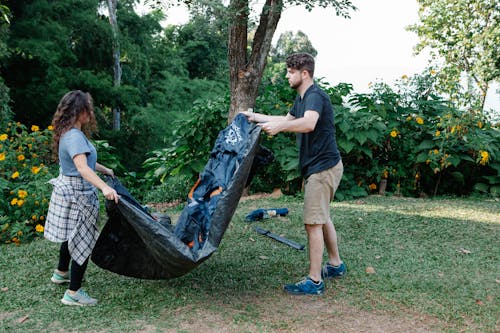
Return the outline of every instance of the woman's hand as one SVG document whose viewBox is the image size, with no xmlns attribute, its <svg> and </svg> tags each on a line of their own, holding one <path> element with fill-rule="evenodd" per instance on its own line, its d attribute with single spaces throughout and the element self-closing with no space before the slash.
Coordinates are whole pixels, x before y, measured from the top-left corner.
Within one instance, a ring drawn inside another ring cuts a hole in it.
<svg viewBox="0 0 500 333">
<path fill-rule="evenodd" d="M 116 202 L 114 203 L 118 203 L 118 201 L 119 197 L 116 191 L 111 187 L 107 185 L 102 188 L 102 192 L 104 196 L 107 200 L 112 200 Z"/>
</svg>

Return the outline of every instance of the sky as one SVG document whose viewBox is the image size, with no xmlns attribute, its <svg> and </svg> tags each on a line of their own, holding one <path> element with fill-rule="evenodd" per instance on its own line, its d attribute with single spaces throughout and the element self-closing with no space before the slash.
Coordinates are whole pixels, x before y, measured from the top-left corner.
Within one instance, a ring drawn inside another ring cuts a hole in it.
<svg viewBox="0 0 500 333">
<path fill-rule="evenodd" d="M 283 32 L 288 31 L 296 32 L 301 31 L 306 34 L 317 51 L 315 77 L 324 77 L 328 83 L 335 84 L 342 82 L 353 84 L 354 91 L 360 93 L 368 92 L 370 83 L 381 81 L 392 85 L 404 75 L 410 76 L 421 73 L 428 67 L 429 56 L 427 51 L 417 56 L 413 53 L 414 46 L 419 42 L 416 33 L 405 31 L 407 26 L 418 22 L 418 6 L 416 0 L 352 0 L 359 10 L 351 13 L 351 18 L 347 19 L 336 16 L 333 8 L 314 8 L 310 13 L 303 7 L 290 7 L 283 12 L 274 37 L 274 44 Z M 499 83 L 492 85 L 487 95 L 486 106 L 500 112 L 500 95 L 494 92 L 500 88 Z M 182 24 L 188 20 L 188 12 L 184 9 L 176 9 L 169 10 L 167 22 L 171 24 Z"/>
</svg>

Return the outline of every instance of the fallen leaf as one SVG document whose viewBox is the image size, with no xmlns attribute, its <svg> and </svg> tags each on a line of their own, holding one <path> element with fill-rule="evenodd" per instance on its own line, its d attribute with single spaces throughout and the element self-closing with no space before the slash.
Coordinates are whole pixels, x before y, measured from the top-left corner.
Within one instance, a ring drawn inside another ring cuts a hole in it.
<svg viewBox="0 0 500 333">
<path fill-rule="evenodd" d="M 366 268 L 366 273 L 369 274 L 375 274 L 375 269 L 373 267 L 369 266 Z"/>
<path fill-rule="evenodd" d="M 15 321 L 19 324 L 20 324 L 26 321 L 29 317 L 29 315 L 27 315 L 25 316 L 20 318 Z"/>
<path fill-rule="evenodd" d="M 444 273 L 440 272 L 438 274 L 439 277 L 443 277 L 444 275 Z"/>
<path fill-rule="evenodd" d="M 470 254 L 473 253 L 469 250 L 462 248 L 460 248 L 460 252 L 466 254 Z"/>
<path fill-rule="evenodd" d="M 255 242 L 255 240 L 251 237 L 248 239 L 253 242 Z"/>
<path fill-rule="evenodd" d="M 266 256 L 259 256 L 259 259 L 266 260 L 268 260 L 270 258 Z"/>
<path fill-rule="evenodd" d="M 481 306 L 485 304 L 480 300 L 476 300 L 476 304 L 480 305 Z"/>
<path fill-rule="evenodd" d="M 2 292 L 6 292 L 10 289 L 7 287 L 2 287 L 1 290 Z"/>
<path fill-rule="evenodd" d="M 495 279 L 496 283 L 500 283 L 500 279 L 496 279 L 496 281 Z"/>
</svg>

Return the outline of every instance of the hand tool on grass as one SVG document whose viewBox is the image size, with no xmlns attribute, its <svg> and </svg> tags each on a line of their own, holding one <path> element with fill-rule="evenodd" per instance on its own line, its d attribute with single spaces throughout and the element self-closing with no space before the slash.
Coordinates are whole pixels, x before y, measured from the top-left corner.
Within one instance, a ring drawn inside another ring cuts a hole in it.
<svg viewBox="0 0 500 333">
<path fill-rule="evenodd" d="M 270 232 L 271 231 L 256 226 L 255 228 L 256 232 L 262 235 L 264 235 L 289 246 L 298 250 L 303 250 L 305 246 L 294 241 L 290 240 L 286 238 Z"/>
</svg>

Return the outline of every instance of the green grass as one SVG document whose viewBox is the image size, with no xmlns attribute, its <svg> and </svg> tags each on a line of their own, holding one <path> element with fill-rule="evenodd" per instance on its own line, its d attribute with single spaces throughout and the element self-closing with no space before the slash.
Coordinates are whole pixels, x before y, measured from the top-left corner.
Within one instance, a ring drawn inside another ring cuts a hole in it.
<svg viewBox="0 0 500 333">
<path fill-rule="evenodd" d="M 199 329 L 218 330 L 214 314 L 233 325 L 233 331 L 289 331 L 292 318 L 283 308 L 273 308 L 274 314 L 283 316 L 273 321 L 266 320 L 263 303 L 274 304 L 288 296 L 282 294 L 281 286 L 304 276 L 307 272 L 307 251 L 298 251 L 256 233 L 253 228 L 258 225 L 306 245 L 306 237 L 302 224 L 302 199 L 283 197 L 279 199 L 260 199 L 241 202 L 217 252 L 208 260 L 189 274 L 173 280 L 150 281 L 123 277 L 101 269 L 90 263 L 84 285 L 91 296 L 99 298 L 100 304 L 92 308 L 78 308 L 63 306 L 60 302 L 65 287 L 51 284 L 49 278 L 57 260 L 58 246 L 45 240 L 39 240 L 19 246 L 0 246 L 0 331 L 44 332 L 51 331 L 132 332 L 192 331 L 188 324 L 206 316 L 206 326 Z M 340 301 L 361 312 L 385 313 L 391 316 L 422 315 L 437 321 L 436 331 L 451 332 L 498 332 L 500 274 L 499 259 L 500 201 L 491 199 L 416 199 L 380 197 L 374 196 L 360 200 L 332 203 L 333 218 L 339 235 L 341 255 L 348 267 L 347 278 L 327 283 L 327 288 L 322 300 L 333 303 Z M 244 216 L 254 208 L 288 207 L 291 213 L 286 217 L 274 218 L 251 224 L 244 221 Z M 368 266 L 375 268 L 375 274 L 366 274 Z M 174 216 L 178 213 L 178 208 L 169 212 Z"/>
</svg>

